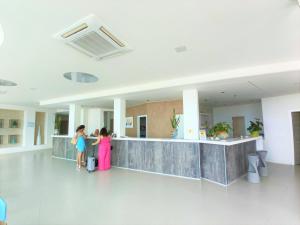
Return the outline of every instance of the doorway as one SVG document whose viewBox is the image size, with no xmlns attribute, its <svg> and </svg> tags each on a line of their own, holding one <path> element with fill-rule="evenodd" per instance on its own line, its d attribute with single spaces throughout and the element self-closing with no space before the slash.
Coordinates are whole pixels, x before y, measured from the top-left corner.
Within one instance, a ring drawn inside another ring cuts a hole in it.
<svg viewBox="0 0 300 225">
<path fill-rule="evenodd" d="M 241 117 L 232 117 L 233 133 L 233 137 L 235 138 L 243 136 L 245 136 L 245 120 L 244 116 L 239 116 Z"/>
<path fill-rule="evenodd" d="M 146 138 L 147 136 L 147 117 L 146 115 L 142 115 L 137 117 L 137 137 L 140 138 Z"/>
<path fill-rule="evenodd" d="M 45 144 L 45 131 L 46 117 L 46 113 L 44 112 L 36 112 L 35 115 L 35 123 L 34 140 L 34 145 L 41 145 Z"/>
<path fill-rule="evenodd" d="M 295 165 L 299 165 L 300 163 L 300 111 L 298 112 L 292 112 L 292 123 L 293 131 L 294 149 L 294 155 Z"/>
</svg>

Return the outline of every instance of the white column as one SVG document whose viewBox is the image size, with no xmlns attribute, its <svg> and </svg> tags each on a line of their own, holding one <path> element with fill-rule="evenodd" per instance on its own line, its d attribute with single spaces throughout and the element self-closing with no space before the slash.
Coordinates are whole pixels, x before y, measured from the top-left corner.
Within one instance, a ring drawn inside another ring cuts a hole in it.
<svg viewBox="0 0 300 225">
<path fill-rule="evenodd" d="M 126 105 L 126 101 L 123 99 L 117 98 L 115 99 L 114 100 L 114 133 L 118 136 L 116 137 L 125 136 L 125 127 Z"/>
<path fill-rule="evenodd" d="M 69 107 L 69 121 L 68 134 L 69 136 L 73 136 L 75 132 L 77 127 L 80 125 L 81 119 L 81 106 L 76 104 L 70 104 Z"/>
<path fill-rule="evenodd" d="M 100 109 L 100 124 L 99 128 L 102 129 L 103 128 L 105 123 L 104 120 L 104 110 L 102 109 Z"/>
<path fill-rule="evenodd" d="M 46 113 L 46 117 L 45 121 L 46 119 L 45 128 L 45 144 L 48 145 L 50 146 L 48 147 L 52 147 L 52 135 L 54 134 L 55 120 L 55 113 L 54 111 L 50 111 Z"/>
<path fill-rule="evenodd" d="M 35 123 L 35 110 L 31 109 L 29 109 L 24 111 L 24 120 L 23 137 L 23 147 L 30 147 L 34 145 L 34 141 Z"/>
<path fill-rule="evenodd" d="M 199 110 L 198 93 L 197 89 L 191 89 L 187 90 L 183 90 L 183 103 L 184 123 L 184 139 L 195 139 L 195 140 L 199 139 Z"/>
</svg>

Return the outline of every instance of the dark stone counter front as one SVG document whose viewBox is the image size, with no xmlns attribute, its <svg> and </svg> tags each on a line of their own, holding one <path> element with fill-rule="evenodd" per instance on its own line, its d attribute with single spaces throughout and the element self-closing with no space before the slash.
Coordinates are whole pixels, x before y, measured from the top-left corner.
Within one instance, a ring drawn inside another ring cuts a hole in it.
<svg viewBox="0 0 300 225">
<path fill-rule="evenodd" d="M 158 173 L 199 179 L 203 178 L 223 185 L 227 185 L 247 173 L 248 164 L 247 155 L 249 153 L 254 153 L 256 150 L 256 141 L 251 141 L 229 146 L 203 143 L 155 141 L 121 140 L 113 140 L 112 162 L 112 166 Z"/>
<path fill-rule="evenodd" d="M 113 166 L 159 173 L 164 174 L 195 178 L 201 178 L 201 171 L 199 170 L 200 158 L 200 147 L 198 143 L 163 142 L 122 140 L 113 140 L 112 163 Z"/>
<path fill-rule="evenodd" d="M 53 137 L 53 146 L 52 155 L 55 157 L 70 160 L 76 160 L 77 152 L 75 145 L 71 144 L 71 142 L 72 138 L 68 137 Z M 96 141 L 93 139 L 87 139 L 86 142 L 86 156 L 92 156 L 94 153 L 97 158 L 98 149 L 98 146 L 92 146 L 91 144 Z"/>
<path fill-rule="evenodd" d="M 197 142 L 164 141 L 130 140 L 115 139 L 111 142 L 113 147 L 112 154 L 112 166 L 117 167 L 137 170 L 169 175 L 199 179 L 203 178 L 223 185 L 228 185 L 240 177 L 247 173 L 248 164 L 247 155 L 256 151 L 256 141 L 254 140 L 237 144 L 231 145 L 213 144 Z M 76 160 L 76 155 L 77 151 L 74 145 L 71 145 L 71 137 L 53 137 L 53 156 L 60 158 L 72 160 Z M 97 158 L 98 147 L 90 144 L 96 140 L 87 138 L 87 148 L 86 155 L 90 156 L 94 154 Z"/>
</svg>

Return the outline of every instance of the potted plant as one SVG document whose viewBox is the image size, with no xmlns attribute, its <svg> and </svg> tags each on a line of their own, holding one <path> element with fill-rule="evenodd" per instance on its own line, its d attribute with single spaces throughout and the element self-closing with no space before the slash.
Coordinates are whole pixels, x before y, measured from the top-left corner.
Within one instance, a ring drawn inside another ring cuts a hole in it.
<svg viewBox="0 0 300 225">
<path fill-rule="evenodd" d="M 171 136 L 171 137 L 175 139 L 176 137 L 177 139 L 178 131 L 178 127 L 180 122 L 180 118 L 178 118 L 180 117 L 176 118 L 176 113 L 174 108 L 173 110 L 173 114 L 171 118 L 170 119 L 171 125 L 173 130 Z"/>
<path fill-rule="evenodd" d="M 12 128 L 17 128 L 18 126 L 18 121 L 17 120 L 13 120 L 12 123 Z"/>
<path fill-rule="evenodd" d="M 61 119 L 61 118 L 60 116 L 56 117 L 55 122 L 54 136 L 55 135 L 59 135 L 60 133 Z"/>
<path fill-rule="evenodd" d="M 216 136 L 221 139 L 225 139 L 229 137 L 229 133 L 232 129 L 231 125 L 228 123 L 224 122 L 220 122 L 216 124 L 215 125 L 213 128 L 215 135 Z"/>
<path fill-rule="evenodd" d="M 254 121 L 250 121 L 250 125 L 247 129 L 252 137 L 258 137 L 260 133 L 261 130 L 262 132 L 263 123 L 259 120 L 261 119 L 256 119 L 254 123 Z"/>
<path fill-rule="evenodd" d="M 210 139 L 214 139 L 215 137 L 215 132 L 213 128 L 211 128 L 210 130 L 209 128 L 207 135 Z"/>
</svg>

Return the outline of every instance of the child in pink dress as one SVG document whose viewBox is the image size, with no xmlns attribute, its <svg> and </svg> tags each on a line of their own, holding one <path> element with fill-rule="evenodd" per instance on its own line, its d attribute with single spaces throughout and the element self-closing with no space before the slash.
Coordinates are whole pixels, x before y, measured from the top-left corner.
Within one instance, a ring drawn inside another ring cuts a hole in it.
<svg viewBox="0 0 300 225">
<path fill-rule="evenodd" d="M 100 132 L 100 134 L 97 139 L 98 140 L 91 145 L 94 145 L 99 144 L 98 147 L 98 170 L 109 170 L 111 167 L 111 137 L 109 136 L 106 128 L 102 128 Z"/>
</svg>

